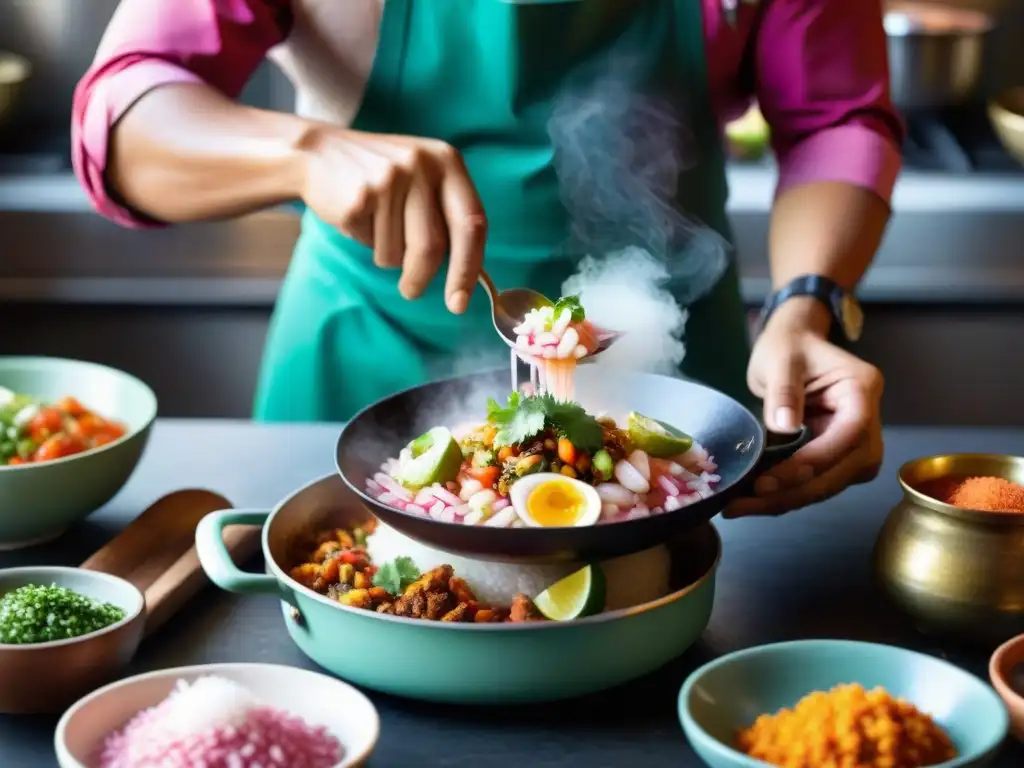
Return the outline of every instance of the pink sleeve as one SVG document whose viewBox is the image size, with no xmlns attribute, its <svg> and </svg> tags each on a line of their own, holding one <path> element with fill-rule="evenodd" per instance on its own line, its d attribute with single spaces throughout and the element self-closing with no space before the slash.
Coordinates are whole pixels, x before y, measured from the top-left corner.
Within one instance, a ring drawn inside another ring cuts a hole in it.
<svg viewBox="0 0 1024 768">
<path fill-rule="evenodd" d="M 108 27 L 92 65 L 78 85 L 74 98 L 72 122 L 72 157 L 75 171 L 96 210 L 121 225 L 136 227 L 160 225 L 117 203 L 105 185 L 108 142 L 111 128 L 140 97 L 157 86 L 176 83 L 205 83 L 233 98 L 237 97 L 270 48 L 283 40 L 290 25 L 290 0 L 122 0 Z"/>
<path fill-rule="evenodd" d="M 900 150 L 905 125 L 890 100 L 886 44 L 880 0 L 760 0 L 768 4 L 762 10 L 755 42 L 756 100 L 772 128 L 773 144 L 780 165 L 779 193 L 790 187 L 817 181 L 842 181 L 872 190 L 889 202 L 901 164 Z"/>
</svg>

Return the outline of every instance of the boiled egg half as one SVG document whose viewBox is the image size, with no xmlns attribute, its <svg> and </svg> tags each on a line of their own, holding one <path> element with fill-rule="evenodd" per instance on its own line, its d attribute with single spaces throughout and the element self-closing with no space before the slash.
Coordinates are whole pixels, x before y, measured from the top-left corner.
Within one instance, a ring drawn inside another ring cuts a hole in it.
<svg viewBox="0 0 1024 768">
<path fill-rule="evenodd" d="M 593 525 L 599 520 L 602 505 L 600 497 L 595 488 L 583 482 L 555 473 L 538 473 L 523 477 L 512 485 L 509 496 L 511 504 L 517 515 L 526 525 L 534 527 L 573 527 Z"/>
</svg>

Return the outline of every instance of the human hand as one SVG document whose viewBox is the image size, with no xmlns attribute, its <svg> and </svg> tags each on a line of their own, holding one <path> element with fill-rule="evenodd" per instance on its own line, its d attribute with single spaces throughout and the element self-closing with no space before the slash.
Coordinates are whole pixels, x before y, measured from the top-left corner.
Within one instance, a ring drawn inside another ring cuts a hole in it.
<svg viewBox="0 0 1024 768">
<path fill-rule="evenodd" d="M 823 320 L 819 311 L 794 299 L 777 309 L 755 344 L 748 370 L 748 384 L 755 395 L 763 398 L 765 424 L 774 432 L 794 432 L 803 422 L 811 429 L 812 439 L 789 459 L 768 470 L 754 482 L 754 497 L 737 499 L 724 511 L 725 518 L 753 515 L 776 515 L 826 499 L 856 483 L 867 482 L 877 476 L 883 456 L 880 404 L 884 381 L 880 370 L 827 341 L 828 316 Z"/>
<path fill-rule="evenodd" d="M 414 137 L 366 133 L 325 126 L 311 134 L 306 153 L 303 201 L 326 222 L 337 227 L 340 231 L 374 250 L 374 263 L 383 268 L 401 268 L 399 290 L 407 300 L 420 297 L 449 254 L 445 297 L 449 310 L 457 314 L 464 312 L 474 289 L 482 263 L 487 226 L 482 204 L 458 151 L 442 141 Z"/>
</svg>

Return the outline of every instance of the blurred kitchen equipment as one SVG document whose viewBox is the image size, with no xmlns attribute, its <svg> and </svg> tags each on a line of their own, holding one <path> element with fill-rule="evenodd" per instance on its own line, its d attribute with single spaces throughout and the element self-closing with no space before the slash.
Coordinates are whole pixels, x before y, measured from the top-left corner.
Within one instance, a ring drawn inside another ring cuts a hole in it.
<svg viewBox="0 0 1024 768">
<path fill-rule="evenodd" d="M 1020 163 L 1024 165 L 1024 85 L 1005 90 L 989 102 L 988 109 L 988 115 L 994 130 L 1004 148 Z"/>
<path fill-rule="evenodd" d="M 32 69 L 28 60 L 21 56 L 11 53 L 0 51 L 0 127 L 7 121 L 17 105 L 21 96 L 24 84 L 30 78 Z"/>
<path fill-rule="evenodd" d="M 995 23 L 993 17 L 980 11 L 930 2 L 897 1 L 886 3 L 884 20 L 890 69 L 892 100 L 903 111 L 931 110 L 959 106 L 972 101 L 978 90 L 982 75 L 984 50 Z"/>
<path fill-rule="evenodd" d="M 78 81 L 91 64 L 102 35 L 118 4 L 118 0 L 0 0 L 0 49 L 14 50 L 32 62 L 32 87 L 24 91 L 14 120 L 10 121 L 10 129 L 32 133 L 51 131 L 63 134 L 68 132 L 74 90 Z"/>
</svg>

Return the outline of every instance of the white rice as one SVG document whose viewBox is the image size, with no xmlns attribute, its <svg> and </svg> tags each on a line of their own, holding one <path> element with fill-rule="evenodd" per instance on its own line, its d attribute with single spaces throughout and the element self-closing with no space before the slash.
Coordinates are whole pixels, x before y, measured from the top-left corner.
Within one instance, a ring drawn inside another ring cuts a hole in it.
<svg viewBox="0 0 1024 768">
<path fill-rule="evenodd" d="M 453 567 L 456 575 L 466 581 L 480 600 L 493 605 L 509 605 L 518 592 L 534 597 L 553 583 L 579 569 L 584 564 L 574 563 L 535 565 L 521 565 L 471 559 L 441 551 L 417 542 L 382 523 L 378 523 L 376 531 L 367 537 L 366 548 L 373 563 L 380 565 L 401 556 L 410 557 L 422 573 L 448 563 Z M 609 611 L 636 606 L 664 596 L 669 592 L 670 556 L 667 546 L 660 545 L 649 550 L 601 562 L 607 583 L 605 610 Z"/>
</svg>

